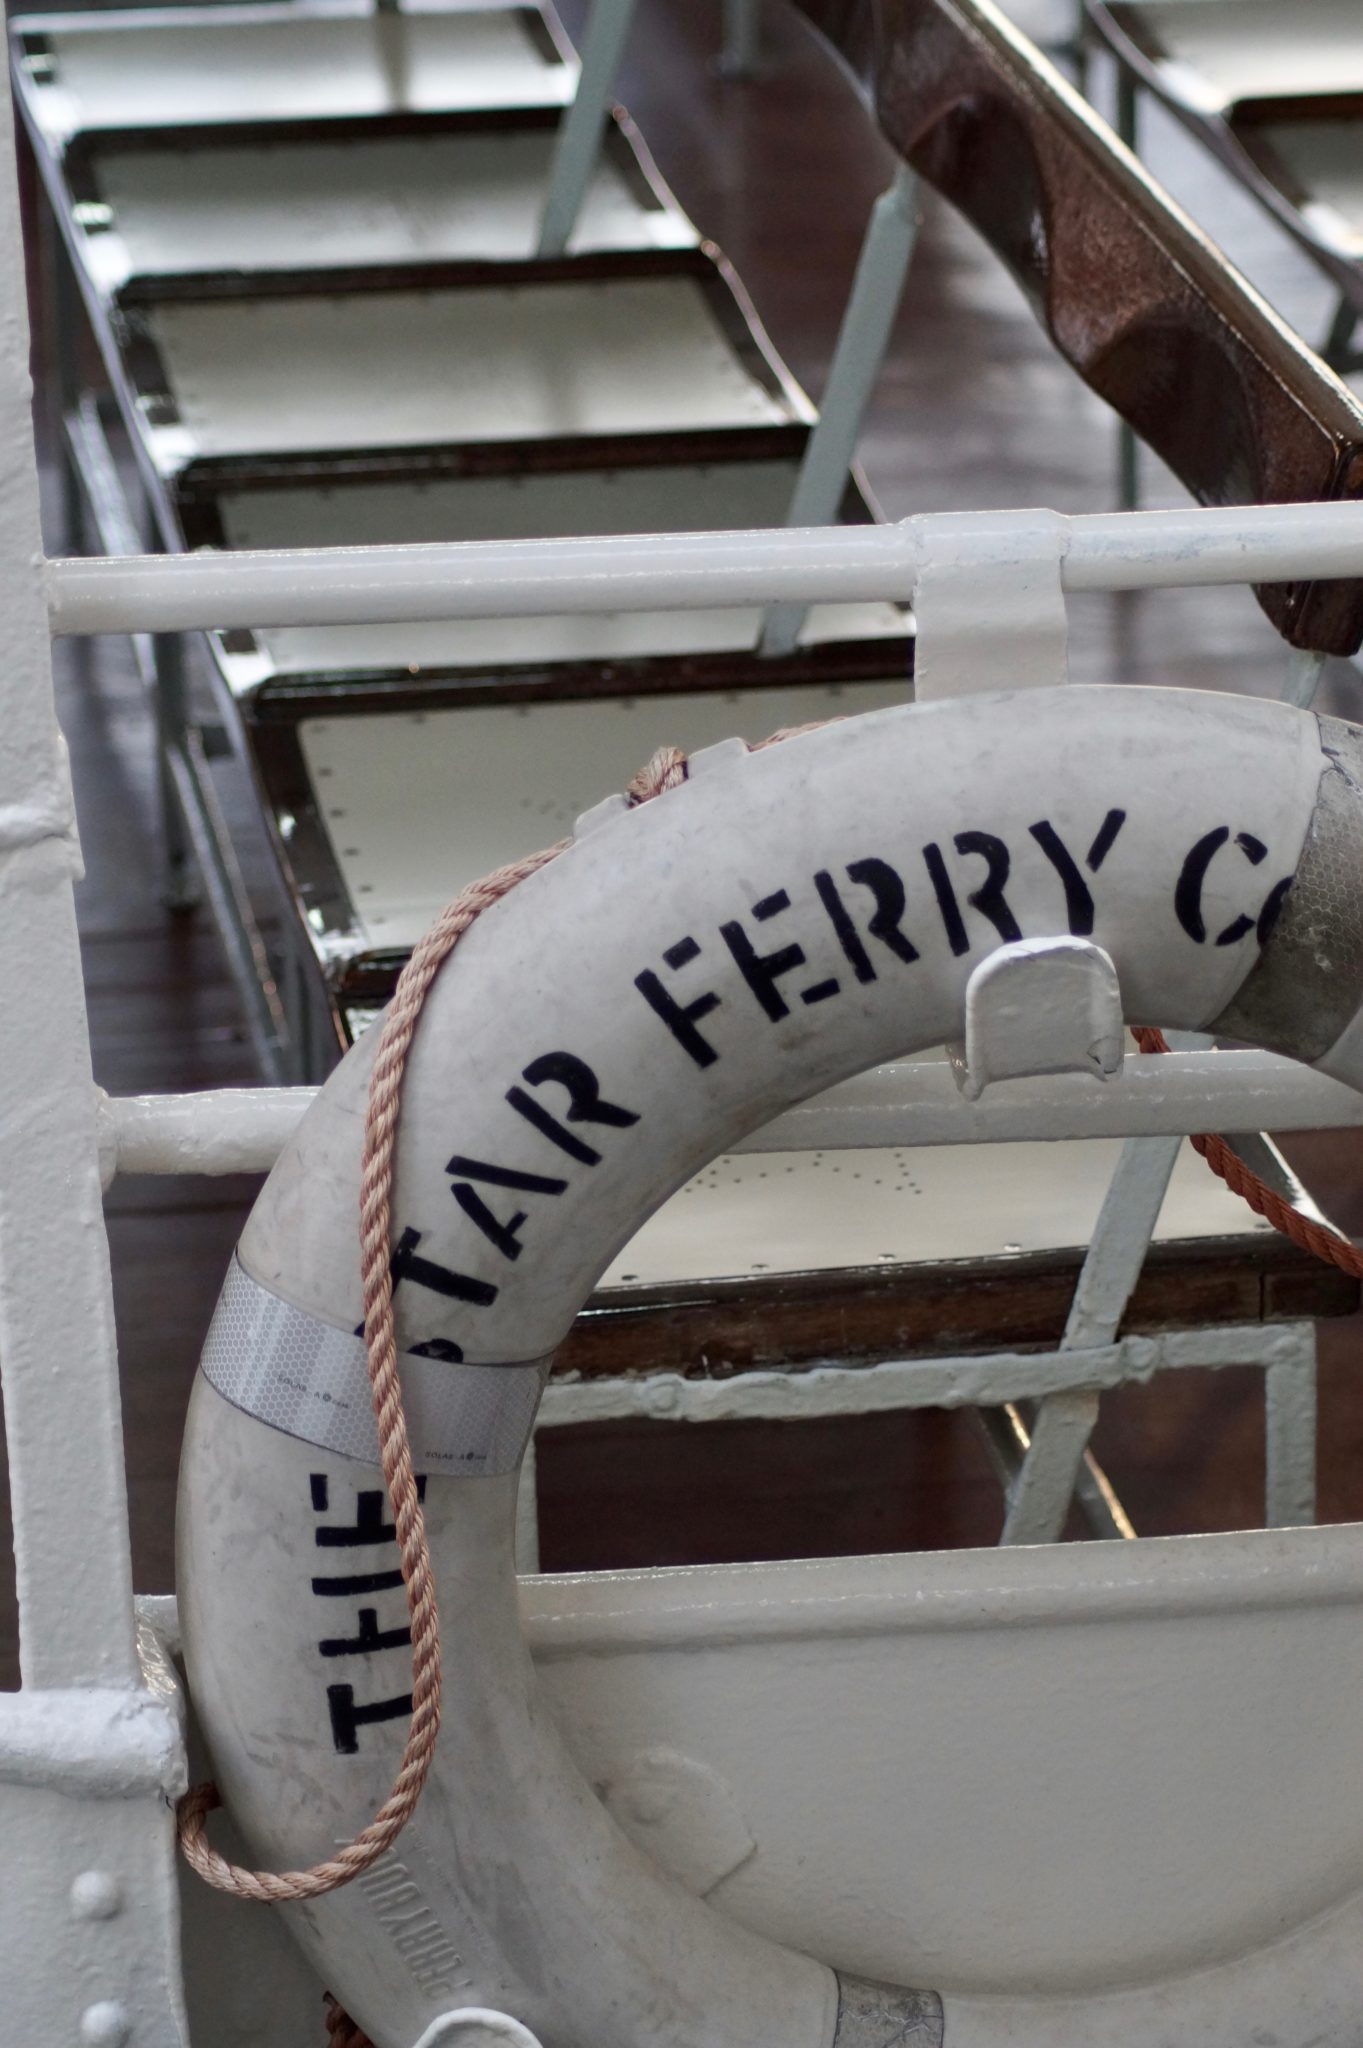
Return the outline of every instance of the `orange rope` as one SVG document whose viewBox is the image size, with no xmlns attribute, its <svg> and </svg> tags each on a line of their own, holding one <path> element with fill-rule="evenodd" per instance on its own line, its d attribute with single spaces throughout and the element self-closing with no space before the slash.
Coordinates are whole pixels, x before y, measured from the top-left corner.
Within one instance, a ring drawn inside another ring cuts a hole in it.
<svg viewBox="0 0 1363 2048">
<path fill-rule="evenodd" d="M 1356 1278 L 1363 1278 L 1363 1251 L 1334 1228 L 1306 1216 L 1253 1172 L 1222 1137 L 1212 1134 L 1195 1134 L 1189 1141 L 1214 1173 L 1257 1214 L 1304 1251 Z M 1135 1026 L 1133 1034 L 1142 1053 L 1164 1053 L 1170 1050 L 1160 1029 Z"/>
<path fill-rule="evenodd" d="M 390 1204 L 403 1075 L 422 1006 L 437 972 L 458 941 L 483 912 L 573 843 L 567 840 L 521 859 L 462 890 L 423 936 L 404 967 L 383 1021 L 369 1087 L 360 1193 L 360 1239 L 365 1340 L 382 1467 L 393 1514 L 411 1625 L 413 1683 L 411 1716 L 402 1758 L 390 1794 L 369 1824 L 336 1855 L 304 1871 L 255 1871 L 232 1864 L 208 1844 L 205 1817 L 222 1803 L 214 1784 L 191 1787 L 177 1805 L 177 1830 L 182 1851 L 196 1872 L 215 1888 L 258 1902 L 287 1902 L 321 1896 L 351 1881 L 382 1856 L 411 1817 L 429 1774 L 440 1722 L 442 1688 L 438 1613 L 423 1514 L 413 1471 L 396 1352 L 392 1297 Z M 686 780 L 686 756 L 667 747 L 658 751 L 627 787 L 627 801 L 635 807 Z"/>
</svg>

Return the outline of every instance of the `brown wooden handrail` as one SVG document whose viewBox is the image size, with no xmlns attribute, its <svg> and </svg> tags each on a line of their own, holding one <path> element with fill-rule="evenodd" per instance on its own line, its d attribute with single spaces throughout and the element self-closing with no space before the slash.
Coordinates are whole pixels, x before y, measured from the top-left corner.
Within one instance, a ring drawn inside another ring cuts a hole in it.
<svg viewBox="0 0 1363 2048">
<path fill-rule="evenodd" d="M 1060 354 L 1203 503 L 1236 505 L 1363 497 L 1363 405 L 1276 314 L 1032 45 L 985 0 L 795 0 L 851 72 L 891 146 L 974 224 L 1018 279 Z M 1256 593 L 1277 630 L 1294 646 L 1349 655 L 1363 642 L 1362 580 L 1263 586 Z"/>
</svg>

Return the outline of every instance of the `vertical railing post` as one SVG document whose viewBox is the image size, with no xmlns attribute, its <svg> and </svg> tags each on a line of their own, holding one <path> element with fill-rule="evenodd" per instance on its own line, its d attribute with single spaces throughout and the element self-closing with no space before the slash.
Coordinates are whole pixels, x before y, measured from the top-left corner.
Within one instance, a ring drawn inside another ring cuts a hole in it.
<svg viewBox="0 0 1363 2048">
<path fill-rule="evenodd" d="M 0 1196 L 0 1354 L 14 1517 L 22 1676 L 26 1687 L 130 1686 L 136 1682 L 130 1555 L 111 1283 L 103 1218 L 91 1067 L 73 893 L 80 865 L 69 776 L 55 714 L 28 367 L 29 345 L 10 93 L 0 93 L 0 603 L 7 630 L 3 690 L 5 743 L 0 752 L 0 930 L 10 971 L 0 978 L 0 1123 L 6 1134 Z"/>
<path fill-rule="evenodd" d="M 1182 1138 L 1155 1137 L 1127 1139 L 1104 1198 L 1061 1341 L 1062 1350 L 1089 1350 L 1113 1342 L 1145 1261 Z M 1080 1390 L 1048 1397 L 1039 1406 L 1025 1459 L 1010 1492 L 1002 1541 L 1009 1544 L 1040 1543 L 1059 1539 L 1098 1414 L 1099 1398 L 1095 1392 Z"/>
<path fill-rule="evenodd" d="M 835 524 L 867 408 L 881 369 L 902 295 L 917 234 L 917 178 L 907 167 L 901 165 L 890 188 L 874 203 L 822 397 L 820 416 L 810 435 L 785 521 L 791 528 Z M 759 650 L 766 658 L 787 654 L 796 646 L 807 607 L 788 602 L 771 607 L 764 622 Z"/>
<path fill-rule="evenodd" d="M 549 179 L 537 253 L 542 259 L 564 254 L 575 229 L 600 155 L 603 131 L 610 111 L 613 89 L 633 16 L 634 0 L 594 0 L 581 55 L 581 68 L 576 96 L 561 119 Z"/>
</svg>

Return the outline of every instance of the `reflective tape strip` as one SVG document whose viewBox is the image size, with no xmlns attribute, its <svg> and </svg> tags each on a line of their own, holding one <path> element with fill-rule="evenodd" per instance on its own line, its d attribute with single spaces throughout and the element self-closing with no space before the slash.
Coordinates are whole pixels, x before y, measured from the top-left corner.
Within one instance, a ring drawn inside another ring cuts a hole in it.
<svg viewBox="0 0 1363 2048">
<path fill-rule="evenodd" d="M 837 1973 L 838 2007 L 833 2048 L 908 2048 L 944 2048 L 944 2007 L 939 1993 L 894 1986 Z"/>
<path fill-rule="evenodd" d="M 363 1340 L 297 1309 L 259 1285 L 234 1257 L 205 1344 L 200 1365 L 209 1383 L 230 1403 L 270 1426 L 316 1446 L 376 1465 L 380 1457 Z M 398 1354 L 413 1460 L 417 1469 L 449 1475 L 496 1475 L 515 1470 L 528 1441 L 550 1361 L 490 1367 Z"/>
</svg>

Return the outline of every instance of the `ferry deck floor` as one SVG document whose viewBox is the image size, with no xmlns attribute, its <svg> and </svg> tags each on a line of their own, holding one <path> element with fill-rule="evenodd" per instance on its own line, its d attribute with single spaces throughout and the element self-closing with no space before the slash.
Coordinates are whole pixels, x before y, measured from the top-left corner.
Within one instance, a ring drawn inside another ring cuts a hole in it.
<svg viewBox="0 0 1363 2048">
<path fill-rule="evenodd" d="M 757 1459 L 751 1425 L 581 1427 L 546 1437 L 539 1458 L 542 1559 L 547 1569 L 946 1546 L 997 1540 L 999 1489 L 968 1417 L 930 1412 L 764 1426 Z M 643 0 L 620 90 L 684 206 L 735 262 L 786 360 L 817 399 L 868 205 L 888 179 L 889 163 L 848 91 L 794 17 L 768 6 L 764 75 L 748 85 L 716 76 L 719 0 Z M 1043 505 L 1074 512 L 1111 509 L 1115 496 L 1114 424 L 1051 351 L 1014 286 L 969 231 L 930 195 L 908 290 L 861 452 L 885 513 Z M 87 872 L 78 894 L 97 1081 L 114 1093 L 223 1086 L 257 1079 L 234 993 L 205 911 L 173 918 L 160 903 L 154 775 L 145 699 L 123 643 L 57 643 L 58 704 L 71 750 Z M 108 1203 L 120 1339 L 136 1583 L 145 1592 L 171 1587 L 176 1473 L 183 1411 L 207 1320 L 255 1184 L 249 1180 L 127 1179 L 117 1182 Z M 1107 1396 L 1094 1447 L 1141 1533 L 1251 1526 L 1262 1516 L 1262 1375 L 1247 1370 L 1173 1375 Z M 1071 673 L 1080 680 L 1168 682 L 1276 693 L 1282 647 L 1244 589 L 1087 598 L 1072 605 Z M 1329 322 L 1329 292 L 1309 263 L 1156 108 L 1143 110 L 1147 162 L 1288 318 L 1317 340 Z M 1359 1318 L 1321 1325 L 1320 1516 L 1327 1521 L 1363 1517 L 1363 1399 L 1357 1389 L 1363 1333 Z M 1363 1233 L 1363 1180 L 1353 1134 L 1288 1137 L 1282 1148 L 1344 1229 Z M 1337 662 L 1316 701 L 1327 712 L 1357 711 L 1363 676 Z M 0 1686 L 17 1683 L 13 1590 L 0 1574 Z M 1014 0 L 1031 32 L 1066 27 L 1069 0 Z M 1178 502 L 1175 486 L 1145 465 L 1147 502 Z M 254 812 L 248 792 L 237 790 L 237 814 L 249 865 Z M 59 553 L 56 476 L 48 464 L 49 549 Z M 1112 82 L 1098 59 L 1094 86 L 1101 106 Z M 583 8 L 562 0 L 570 32 Z"/>
</svg>

